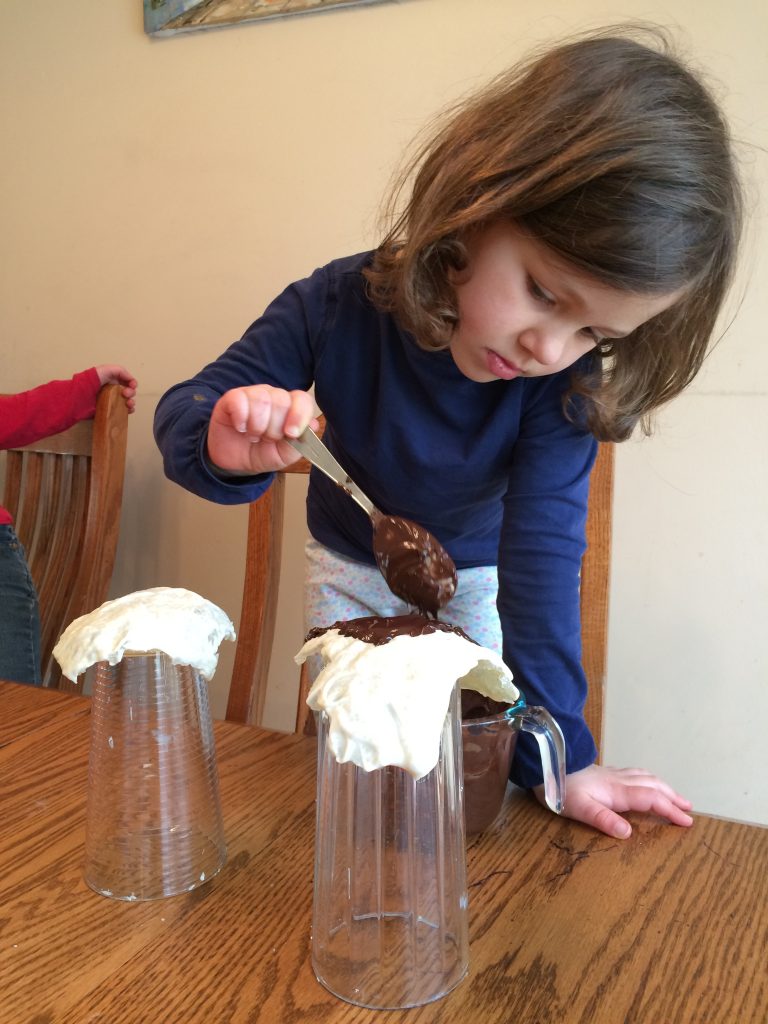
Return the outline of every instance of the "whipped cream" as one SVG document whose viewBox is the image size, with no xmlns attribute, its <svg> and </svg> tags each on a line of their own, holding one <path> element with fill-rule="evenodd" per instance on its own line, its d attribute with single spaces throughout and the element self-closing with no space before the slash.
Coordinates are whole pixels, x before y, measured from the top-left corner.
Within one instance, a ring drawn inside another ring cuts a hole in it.
<svg viewBox="0 0 768 1024">
<path fill-rule="evenodd" d="M 220 608 L 193 592 L 182 588 L 158 587 L 132 593 L 105 603 L 95 610 L 73 621 L 63 633 L 53 651 L 64 675 L 73 681 L 92 664 L 103 660 L 113 665 L 121 660 L 125 651 L 147 652 L 156 650 L 166 653 L 174 664 L 190 665 L 209 681 L 215 672 L 220 644 L 223 639 L 235 639 L 234 624 Z"/>
<path fill-rule="evenodd" d="M 510 671 L 497 654 L 453 632 L 431 632 L 416 636 L 399 635 L 385 643 L 375 644 L 343 635 L 334 627 L 308 640 L 294 659 L 300 664 L 313 654 L 322 654 L 325 663 L 308 694 L 307 703 L 314 711 L 325 711 L 329 717 L 329 745 L 338 762 L 350 761 L 369 772 L 387 765 L 401 766 L 417 779 L 427 774 L 438 762 L 440 739 L 453 687 L 458 679 L 462 688 L 475 690 L 494 700 L 513 704 L 520 698 Z"/>
</svg>

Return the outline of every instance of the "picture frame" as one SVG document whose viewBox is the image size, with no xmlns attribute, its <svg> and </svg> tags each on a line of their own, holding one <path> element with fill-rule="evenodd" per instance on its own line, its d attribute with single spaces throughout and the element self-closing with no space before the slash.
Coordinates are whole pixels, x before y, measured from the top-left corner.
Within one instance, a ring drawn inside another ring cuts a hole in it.
<svg viewBox="0 0 768 1024">
<path fill-rule="evenodd" d="M 151 36 L 163 36 L 192 31 L 230 26 L 241 23 L 261 21 L 351 7 L 393 2 L 393 0 L 143 0 L 145 32 Z"/>
</svg>

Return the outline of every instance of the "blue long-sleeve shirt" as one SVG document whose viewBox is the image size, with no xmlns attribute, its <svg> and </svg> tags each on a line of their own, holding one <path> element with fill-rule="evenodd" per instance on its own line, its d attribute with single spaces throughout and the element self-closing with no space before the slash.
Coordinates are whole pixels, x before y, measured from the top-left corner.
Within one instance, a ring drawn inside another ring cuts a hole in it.
<svg viewBox="0 0 768 1024">
<path fill-rule="evenodd" d="M 589 475 L 596 453 L 596 441 L 564 418 L 561 402 L 569 371 L 538 378 L 476 383 L 461 374 L 448 351 L 428 352 L 369 300 L 362 272 L 372 256 L 366 253 L 334 261 L 286 289 L 240 339 L 192 379 L 172 387 L 161 399 L 155 417 L 155 433 L 168 477 L 206 499 L 227 504 L 255 501 L 271 483 L 272 474 L 224 479 L 214 474 L 205 456 L 208 422 L 216 401 L 229 389 L 259 383 L 306 391 L 314 382 L 317 402 L 326 418 L 325 442 L 352 477 L 382 511 L 417 521 L 440 539 L 459 568 L 498 564 L 503 654 L 529 704 L 542 704 L 556 717 L 565 735 L 569 772 L 593 763 L 597 751 L 582 715 L 587 686 L 580 662 L 579 574 L 583 554 Z M 334 551 L 373 565 L 370 520 L 334 483 L 312 469 L 307 500 L 308 527 L 313 537 Z M 538 751 L 530 737 L 520 735 L 512 779 L 527 788 L 542 781 Z"/>
</svg>

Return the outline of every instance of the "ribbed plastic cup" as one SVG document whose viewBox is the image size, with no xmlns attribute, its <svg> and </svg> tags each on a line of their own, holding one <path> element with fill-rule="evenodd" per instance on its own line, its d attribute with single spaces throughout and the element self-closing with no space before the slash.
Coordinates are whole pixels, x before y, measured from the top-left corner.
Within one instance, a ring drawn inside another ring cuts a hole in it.
<svg viewBox="0 0 768 1024">
<path fill-rule="evenodd" d="M 123 900 L 151 900 L 187 892 L 206 882 L 220 870 L 226 858 L 213 733 L 206 682 L 194 668 L 176 665 L 162 652 L 128 653 L 114 667 L 103 661 L 96 666 L 92 704 L 84 880 L 101 895 Z"/>
<path fill-rule="evenodd" d="M 433 770 L 418 781 L 401 768 L 392 766 L 369 772 L 350 763 L 337 763 L 328 743 L 328 717 L 319 714 L 318 791 L 312 943 L 312 963 L 317 979 L 334 994 L 350 1003 L 371 1008 L 408 1008 L 442 998 L 464 978 L 468 969 L 467 895 L 460 724 L 456 690 L 442 732 L 439 762 Z"/>
</svg>

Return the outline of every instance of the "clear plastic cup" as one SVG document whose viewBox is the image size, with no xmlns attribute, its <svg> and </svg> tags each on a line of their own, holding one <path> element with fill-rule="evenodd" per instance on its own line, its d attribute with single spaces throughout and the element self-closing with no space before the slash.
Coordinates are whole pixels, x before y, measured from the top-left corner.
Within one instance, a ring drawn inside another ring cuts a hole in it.
<svg viewBox="0 0 768 1024">
<path fill-rule="evenodd" d="M 407 1008 L 434 1001 L 451 991 L 466 975 L 469 961 L 460 718 L 455 689 L 442 733 L 439 761 L 432 771 L 418 781 L 401 768 L 391 766 L 368 772 L 350 763 L 337 763 L 328 743 L 328 716 L 318 714 L 318 791 L 312 943 L 312 963 L 318 980 L 335 995 L 351 1003 L 370 1008 Z"/>
<path fill-rule="evenodd" d="M 89 886 L 102 895 L 124 900 L 150 900 L 186 892 L 206 882 L 220 870 L 226 858 L 213 733 L 206 682 L 194 668 L 173 665 L 168 655 L 155 651 L 147 653 L 127 652 L 115 666 L 100 661 L 94 674 L 84 877 Z"/>
</svg>

